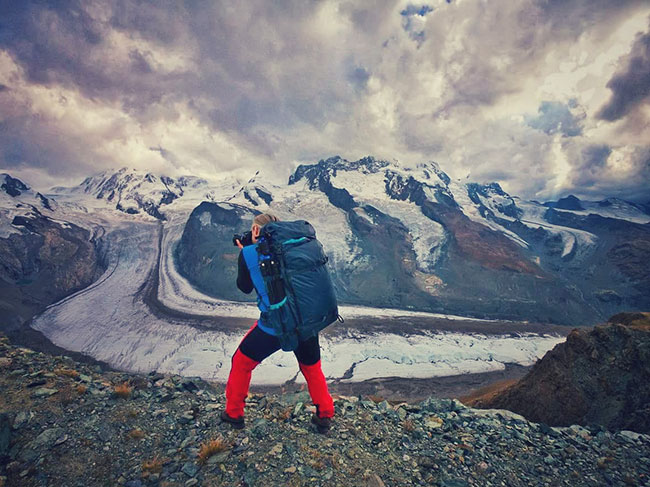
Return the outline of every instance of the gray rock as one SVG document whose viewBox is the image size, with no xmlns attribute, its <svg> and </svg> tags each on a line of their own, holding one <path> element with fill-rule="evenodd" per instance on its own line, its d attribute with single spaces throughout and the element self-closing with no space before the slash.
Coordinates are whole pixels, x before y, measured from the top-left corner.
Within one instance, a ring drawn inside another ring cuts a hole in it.
<svg viewBox="0 0 650 487">
<path fill-rule="evenodd" d="M 385 485 L 381 478 L 376 474 L 371 474 L 366 480 L 366 487 L 385 487 Z"/>
<path fill-rule="evenodd" d="M 441 479 L 440 483 L 438 484 L 442 487 L 468 487 L 469 485 L 467 481 L 463 479 L 457 478 L 447 478 L 445 479 Z"/>
<path fill-rule="evenodd" d="M 183 379 L 180 385 L 182 389 L 186 390 L 190 392 L 195 392 L 199 390 L 201 388 L 197 385 L 196 381 L 188 378 L 184 378 L 186 379 Z"/>
<path fill-rule="evenodd" d="M 31 462 L 37 459 L 42 454 L 53 447 L 66 441 L 68 438 L 65 434 L 63 428 L 52 428 L 44 431 L 22 449 L 19 455 L 20 459 L 26 462 Z"/>
<path fill-rule="evenodd" d="M 229 455 L 229 451 L 222 451 L 212 456 L 207 460 L 207 464 L 212 465 L 214 465 L 222 463 L 226 461 Z"/>
<path fill-rule="evenodd" d="M 253 435 L 257 437 L 257 438 L 261 438 L 265 436 L 267 432 L 269 426 L 269 422 L 265 419 L 261 418 L 254 423 L 251 431 Z"/>
<path fill-rule="evenodd" d="M 388 401 L 384 400 L 378 404 L 378 409 L 381 411 L 387 411 L 390 409 L 392 409 Z"/>
<path fill-rule="evenodd" d="M 0 416 L 0 457 L 7 455 L 9 451 L 10 438 L 11 430 L 10 422 L 8 414 L 2 413 Z"/>
<path fill-rule="evenodd" d="M 280 403 L 286 406 L 294 406 L 300 402 L 305 403 L 310 403 L 311 399 L 307 390 L 291 394 L 285 394 L 280 397 L 279 400 Z"/>
<path fill-rule="evenodd" d="M 198 474 L 199 468 L 195 463 L 191 462 L 187 462 L 182 466 L 181 471 L 189 477 L 194 477 Z"/>
<path fill-rule="evenodd" d="M 33 416 L 33 412 L 20 411 L 16 416 L 14 419 L 13 426 L 14 429 L 19 429 L 29 422 Z"/>
<path fill-rule="evenodd" d="M 108 428 L 104 426 L 100 426 L 99 430 L 97 431 L 97 435 L 100 440 L 105 443 L 110 441 L 113 437 L 113 433 L 110 428 Z"/>
<path fill-rule="evenodd" d="M 44 431 L 31 442 L 32 448 L 36 449 L 40 448 L 45 449 L 49 449 L 58 444 L 61 444 L 66 439 L 65 430 L 62 428 L 52 428 Z"/>
<path fill-rule="evenodd" d="M 190 410 L 188 411 L 184 411 L 179 419 L 179 422 L 183 424 L 187 424 L 193 421 L 194 421 L 194 412 Z"/>
<path fill-rule="evenodd" d="M 623 430 L 619 432 L 619 436 L 620 436 L 625 440 L 631 443 L 636 443 L 642 436 L 641 434 L 631 431 L 627 430 Z"/>
<path fill-rule="evenodd" d="M 57 389 L 43 388 L 39 388 L 34 391 L 33 396 L 36 397 L 48 397 L 52 395 L 57 393 L 58 391 Z"/>
</svg>

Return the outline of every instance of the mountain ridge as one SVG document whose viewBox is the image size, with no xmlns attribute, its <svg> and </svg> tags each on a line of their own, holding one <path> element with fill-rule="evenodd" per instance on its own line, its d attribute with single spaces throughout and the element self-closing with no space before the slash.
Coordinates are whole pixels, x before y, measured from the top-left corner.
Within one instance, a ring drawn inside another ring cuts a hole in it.
<svg viewBox="0 0 650 487">
<path fill-rule="evenodd" d="M 603 320 L 625 306 L 642 309 L 646 306 L 644 274 L 636 274 L 628 281 L 633 264 L 650 255 L 650 218 L 635 205 L 620 201 L 616 204 L 581 203 L 580 210 L 570 210 L 522 200 L 505 192 L 498 183 L 462 183 L 452 179 L 433 162 L 407 168 L 369 156 L 353 162 L 336 156 L 313 163 L 298 166 L 285 186 L 262 184 L 259 177 L 254 178 L 238 193 L 227 199 L 228 203 L 250 208 L 252 212 L 269 211 L 285 219 L 307 218 L 314 224 L 330 254 L 337 291 L 344 302 L 374 306 L 383 301 L 397 307 L 436 311 L 442 310 L 479 317 L 552 321 L 574 324 Z M 218 236 L 208 234 L 210 226 L 193 225 L 196 235 L 184 234 L 179 245 L 185 255 L 206 255 L 193 246 L 193 241 L 214 241 Z M 217 297 L 220 291 L 207 281 L 194 278 L 187 268 L 195 264 L 180 261 L 179 265 L 188 279 L 202 291 Z M 209 255 L 226 255 L 229 250 L 216 242 Z M 373 278 L 383 291 L 371 290 L 364 284 Z M 213 259 L 209 273 L 220 273 L 223 269 Z M 247 225 L 243 217 L 232 231 L 244 230 Z M 372 272 L 381 265 L 387 268 L 385 273 Z M 258 189 L 266 198 L 255 196 Z M 534 310 L 536 300 L 541 311 Z"/>
</svg>

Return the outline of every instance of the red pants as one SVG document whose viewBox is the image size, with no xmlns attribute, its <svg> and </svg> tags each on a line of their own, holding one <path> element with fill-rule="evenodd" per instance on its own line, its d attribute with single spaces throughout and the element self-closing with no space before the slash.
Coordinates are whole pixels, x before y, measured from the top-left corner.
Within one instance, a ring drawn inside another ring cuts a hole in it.
<svg viewBox="0 0 650 487">
<path fill-rule="evenodd" d="M 232 364 L 226 388 L 226 413 L 231 417 L 236 418 L 244 416 L 244 408 L 253 369 L 262 361 L 273 353 L 281 348 L 277 338 L 259 329 L 256 322 L 243 339 L 232 358 Z M 298 361 L 300 370 L 305 378 L 311 398 L 317 409 L 319 417 L 334 417 L 334 411 L 333 400 L 328 391 L 327 384 L 321 368 L 320 355 L 320 349 L 317 335 L 306 341 L 300 343 L 298 348 L 294 352 Z"/>
</svg>

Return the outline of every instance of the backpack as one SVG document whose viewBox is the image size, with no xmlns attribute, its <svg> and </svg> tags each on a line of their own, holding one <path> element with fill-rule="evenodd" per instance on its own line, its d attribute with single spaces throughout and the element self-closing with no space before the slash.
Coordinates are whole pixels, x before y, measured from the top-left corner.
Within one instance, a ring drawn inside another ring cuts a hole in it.
<svg viewBox="0 0 650 487">
<path fill-rule="evenodd" d="M 339 318 L 337 300 L 327 267 L 328 259 L 320 242 L 316 239 L 315 230 L 307 221 L 299 220 L 291 222 L 271 222 L 264 226 L 258 242 L 243 249 L 245 259 L 251 271 L 251 278 L 258 294 L 258 306 L 261 312 L 260 319 L 264 326 L 272 328 L 280 342 L 281 348 L 286 351 L 296 350 L 299 341 L 303 341 L 313 336 Z"/>
</svg>

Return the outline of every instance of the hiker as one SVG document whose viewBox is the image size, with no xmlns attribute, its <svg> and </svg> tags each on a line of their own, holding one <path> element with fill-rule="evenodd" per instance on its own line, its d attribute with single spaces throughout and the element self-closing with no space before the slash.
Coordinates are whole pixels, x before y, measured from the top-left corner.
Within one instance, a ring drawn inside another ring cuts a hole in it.
<svg viewBox="0 0 650 487">
<path fill-rule="evenodd" d="M 279 338 L 285 339 L 268 323 L 262 320 L 263 314 L 252 326 L 242 340 L 232 358 L 232 364 L 226 387 L 226 407 L 221 416 L 222 420 L 229 423 L 236 429 L 244 428 L 244 408 L 253 369 L 266 358 L 282 348 L 287 349 Z M 319 432 L 325 434 L 329 431 L 334 413 L 334 407 L 321 366 L 318 333 L 304 340 L 296 339 L 297 347 L 293 350 L 298 362 L 300 370 L 305 378 L 311 398 L 316 408 L 312 420 Z M 258 305 L 262 295 L 266 293 L 256 252 L 249 245 L 258 244 L 263 227 L 271 222 L 279 222 L 278 218 L 269 214 L 260 214 L 255 217 L 251 227 L 250 233 L 244 234 L 243 242 L 236 235 L 234 241 L 239 248 L 237 286 L 242 292 L 249 294 L 255 289 L 258 295 Z M 313 228 L 306 222 L 299 222 L 306 224 L 313 233 Z M 284 297 L 284 289 L 280 291 Z"/>
</svg>

